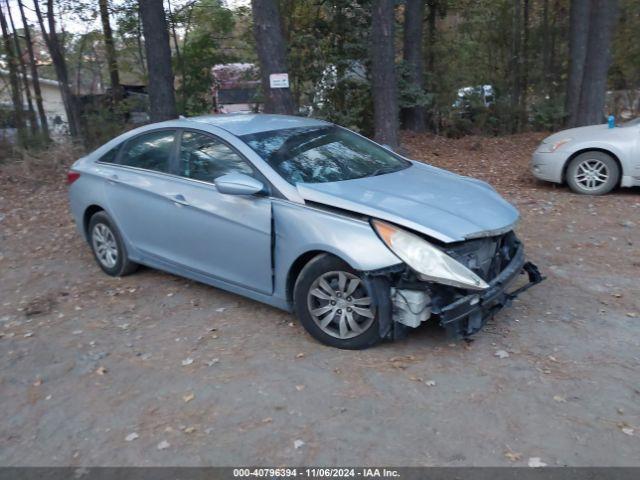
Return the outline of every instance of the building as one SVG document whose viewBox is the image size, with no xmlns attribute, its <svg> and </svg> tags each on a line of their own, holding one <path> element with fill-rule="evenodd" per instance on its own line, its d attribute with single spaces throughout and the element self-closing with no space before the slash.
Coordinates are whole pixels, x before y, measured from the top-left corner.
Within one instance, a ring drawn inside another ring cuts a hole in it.
<svg viewBox="0 0 640 480">
<path fill-rule="evenodd" d="M 56 137 L 65 134 L 67 129 L 67 118 L 58 81 L 48 79 L 40 78 L 39 81 L 43 104 L 52 136 Z M 0 68 L 0 137 L 12 138 L 14 134 L 15 126 L 9 78 L 9 71 Z M 31 77 L 29 76 L 30 87 L 34 104 L 34 109 L 37 109 L 35 102 L 35 94 L 33 91 L 33 85 Z M 24 108 L 27 112 L 26 98 Z"/>
</svg>

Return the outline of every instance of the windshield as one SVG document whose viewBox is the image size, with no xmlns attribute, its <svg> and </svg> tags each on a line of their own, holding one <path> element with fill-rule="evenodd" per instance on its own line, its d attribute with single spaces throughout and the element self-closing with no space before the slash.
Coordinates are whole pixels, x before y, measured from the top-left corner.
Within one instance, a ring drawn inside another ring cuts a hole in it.
<svg viewBox="0 0 640 480">
<path fill-rule="evenodd" d="M 345 129 L 335 126 L 314 126 L 262 132 L 240 137 L 289 183 L 323 183 L 360 178 L 394 172 L 408 167 L 412 164 L 392 152 L 368 140 Z"/>
<path fill-rule="evenodd" d="M 632 120 L 626 122 L 620 125 L 620 127 L 631 127 L 640 124 L 640 117 L 639 117 Z"/>
</svg>

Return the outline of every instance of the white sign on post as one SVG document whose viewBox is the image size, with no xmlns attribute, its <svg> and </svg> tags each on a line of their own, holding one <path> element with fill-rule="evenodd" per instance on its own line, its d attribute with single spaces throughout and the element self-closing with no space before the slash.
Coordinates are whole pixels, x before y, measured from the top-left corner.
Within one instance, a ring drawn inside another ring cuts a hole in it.
<svg viewBox="0 0 640 480">
<path fill-rule="evenodd" d="M 273 73 L 275 74 L 270 74 L 269 78 L 270 82 L 270 88 L 289 88 L 289 78 L 287 73 Z"/>
</svg>

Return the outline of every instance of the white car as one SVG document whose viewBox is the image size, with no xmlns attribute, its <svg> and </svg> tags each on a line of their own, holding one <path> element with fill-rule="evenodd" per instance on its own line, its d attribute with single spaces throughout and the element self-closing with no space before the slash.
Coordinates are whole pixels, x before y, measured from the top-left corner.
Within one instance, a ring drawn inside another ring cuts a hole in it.
<svg viewBox="0 0 640 480">
<path fill-rule="evenodd" d="M 537 179 L 558 183 L 566 182 L 573 191 L 580 194 L 599 195 L 605 194 L 618 186 L 625 187 L 640 186 L 640 118 L 638 118 L 610 129 L 607 124 L 582 127 L 564 130 L 545 138 L 533 154 L 531 162 L 531 171 Z"/>
</svg>

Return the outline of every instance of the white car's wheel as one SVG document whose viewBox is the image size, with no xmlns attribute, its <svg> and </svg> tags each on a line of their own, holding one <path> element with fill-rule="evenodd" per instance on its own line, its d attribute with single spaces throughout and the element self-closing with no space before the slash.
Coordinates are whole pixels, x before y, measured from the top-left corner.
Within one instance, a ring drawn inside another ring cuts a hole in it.
<svg viewBox="0 0 640 480">
<path fill-rule="evenodd" d="M 597 151 L 592 151 L 583 153 L 575 157 L 568 166 L 566 176 L 567 183 L 574 192 L 582 194 L 593 195 L 602 195 L 609 192 L 618 185 L 620 178 L 620 170 L 616 161 L 609 155 L 603 152 Z"/>
</svg>

